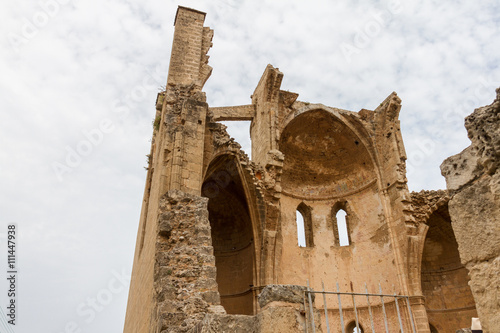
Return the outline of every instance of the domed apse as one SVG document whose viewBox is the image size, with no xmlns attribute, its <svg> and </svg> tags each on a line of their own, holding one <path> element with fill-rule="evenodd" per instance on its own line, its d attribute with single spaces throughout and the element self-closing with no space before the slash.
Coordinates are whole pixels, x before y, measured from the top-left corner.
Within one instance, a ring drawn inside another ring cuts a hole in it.
<svg viewBox="0 0 500 333">
<path fill-rule="evenodd" d="M 453 332 L 470 324 L 470 318 L 476 316 L 475 303 L 468 283 L 469 279 L 466 268 L 461 264 L 457 244 L 451 225 L 451 221 L 448 211 L 448 206 L 444 205 L 435 211 L 429 218 L 427 223 L 429 227 L 424 245 L 421 270 L 422 291 L 425 297 L 425 305 L 427 309 L 429 320 L 434 325 L 437 332 Z"/>
<path fill-rule="evenodd" d="M 375 178 L 372 161 L 368 152 L 355 133 L 329 112 L 322 110 L 313 110 L 300 115 L 291 121 L 284 130 L 280 139 L 279 148 L 285 155 L 282 180 L 283 192 L 311 198 L 335 195 L 352 191 L 365 185 Z"/>
<path fill-rule="evenodd" d="M 212 243 L 214 250 L 217 272 L 216 278 L 221 299 L 221 303 L 229 314 L 241 314 L 252 315 L 254 310 L 253 303 L 253 294 L 252 290 L 254 269 L 254 246 L 251 219 L 242 183 L 233 157 L 223 156 L 212 162 L 202 189 L 202 195 L 209 198 L 208 207 L 211 229 Z"/>
</svg>

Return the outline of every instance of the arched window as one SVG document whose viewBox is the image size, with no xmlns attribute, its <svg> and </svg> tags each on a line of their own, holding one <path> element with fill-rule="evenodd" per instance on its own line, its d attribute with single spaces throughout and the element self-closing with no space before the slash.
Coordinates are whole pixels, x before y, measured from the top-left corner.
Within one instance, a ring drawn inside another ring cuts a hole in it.
<svg viewBox="0 0 500 333">
<path fill-rule="evenodd" d="M 240 176 L 237 165 L 238 161 L 231 155 L 221 155 L 210 163 L 205 180 L 202 187 L 202 195 L 208 199 L 207 207 L 210 224 L 210 232 L 216 269 L 216 280 L 221 304 L 228 314 L 234 314 L 253 315 L 255 306 L 253 293 L 250 286 L 254 284 L 255 278 L 255 244 L 253 240 L 253 223 L 244 187 L 245 181 Z"/>
<path fill-rule="evenodd" d="M 300 247 L 314 247 L 313 236 L 313 231 L 311 213 L 311 208 L 302 203 L 297 207 L 296 216 L 297 231 L 298 245 Z"/>
<path fill-rule="evenodd" d="M 302 214 L 298 209 L 296 212 L 297 234 L 298 238 L 298 246 L 300 247 L 304 247 L 306 246 L 305 227 L 304 222 L 304 218 Z"/>
<path fill-rule="evenodd" d="M 350 242 L 349 241 L 349 237 L 347 227 L 347 220 L 346 222 L 347 213 L 342 209 L 341 209 L 337 212 L 336 217 L 337 227 L 338 231 L 339 245 L 342 246 L 348 246 Z"/>
<path fill-rule="evenodd" d="M 361 324 L 358 323 L 358 327 L 356 326 L 356 322 L 355 321 L 351 321 L 347 326 L 346 332 L 349 333 L 364 333 L 364 331 L 361 325 Z M 359 330 L 358 328 L 359 327 Z"/>
<path fill-rule="evenodd" d="M 433 333 L 438 333 L 437 329 L 431 324 L 429 322 L 430 332 Z"/>
<path fill-rule="evenodd" d="M 351 243 L 349 223 L 350 216 L 349 215 L 346 208 L 347 204 L 346 202 L 339 202 L 335 204 L 332 210 L 332 224 L 335 241 L 335 244 L 339 246 L 349 246 Z"/>
</svg>

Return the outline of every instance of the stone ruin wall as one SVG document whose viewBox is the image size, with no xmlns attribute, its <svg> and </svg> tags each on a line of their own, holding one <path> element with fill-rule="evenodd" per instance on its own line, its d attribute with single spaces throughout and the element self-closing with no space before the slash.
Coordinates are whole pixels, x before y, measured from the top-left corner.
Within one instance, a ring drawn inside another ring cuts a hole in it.
<svg viewBox="0 0 500 333">
<path fill-rule="evenodd" d="M 451 216 L 453 230 L 457 239 L 461 262 L 465 265 L 469 273 L 470 279 L 470 285 L 477 307 L 478 313 L 484 332 L 500 333 L 500 154 L 500 87 L 494 102 L 490 105 L 476 109 L 473 113 L 466 118 L 465 125 L 471 145 L 460 153 L 445 160 L 441 166 L 441 170 L 446 179 L 447 187 L 451 197 L 449 204 L 449 212 Z"/>
<path fill-rule="evenodd" d="M 455 331 L 457 328 L 470 327 L 470 317 L 477 317 L 477 313 L 474 300 L 468 283 L 469 279 L 466 268 L 460 261 L 458 246 L 450 221 L 448 210 L 449 197 L 447 191 L 441 190 L 437 191 L 423 191 L 411 194 L 414 211 L 413 216 L 426 228 L 425 239 L 420 245 L 424 248 L 421 250 L 419 287 L 425 299 L 425 305 L 429 323 L 439 332 Z"/>
<path fill-rule="evenodd" d="M 470 261 L 459 260 L 461 237 L 456 239 L 450 225 L 449 205 L 453 220 L 453 203 L 459 192 L 452 192 L 452 199 L 443 191 L 408 192 L 405 167 L 406 156 L 399 127 L 400 98 L 393 92 L 373 111 L 365 109 L 355 112 L 297 101 L 298 94 L 281 90 L 282 72 L 268 64 L 248 106 L 209 107 L 202 89 L 211 72 L 207 54 L 213 34 L 211 29 L 203 26 L 205 13 L 179 6 L 176 17 L 174 39 L 166 90 L 157 96 L 154 129 L 124 332 L 304 332 L 306 321 L 302 286 L 309 280 L 313 289 L 320 290 L 322 281 L 331 291 L 339 281 L 342 291 L 363 291 L 365 281 L 370 292 L 376 292 L 379 282 L 387 292 L 409 295 L 417 332 L 430 332 L 430 325 L 441 333 L 468 326 L 470 316 L 476 316 L 477 290 L 473 289 L 475 303 L 471 294 L 465 267 L 470 268 Z M 226 132 L 222 120 L 251 120 L 252 161 Z M 335 214 L 340 208 L 348 213 L 349 246 L 340 246 Z M 306 247 L 297 247 L 296 210 L 306 216 Z M 325 318 L 321 310 L 323 300 L 317 299 L 315 312 L 317 332 L 325 331 Z M 366 331 L 370 328 L 366 301 L 358 304 L 359 318 Z M 394 305 L 388 305 L 390 331 L 399 330 Z M 336 303 L 329 301 L 329 319 L 334 325 L 339 321 Z M 410 331 L 409 313 L 403 309 L 404 331 Z M 347 307 L 344 311 L 346 323 L 354 319 L 354 312 Z M 380 312 L 380 304 L 373 302 L 374 313 Z"/>
</svg>

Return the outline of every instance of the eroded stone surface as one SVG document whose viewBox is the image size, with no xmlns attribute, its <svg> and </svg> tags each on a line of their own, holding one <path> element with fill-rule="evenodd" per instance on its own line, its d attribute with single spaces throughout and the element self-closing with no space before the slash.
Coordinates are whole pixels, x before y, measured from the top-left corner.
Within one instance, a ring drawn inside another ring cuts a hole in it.
<svg viewBox="0 0 500 333">
<path fill-rule="evenodd" d="M 498 167 L 500 163 L 500 89 L 497 89 L 497 97 L 491 105 L 479 108 L 466 118 L 465 125 L 472 144 L 461 153 L 445 160 L 441 167 L 442 172 L 446 179 L 452 197 L 449 203 L 450 212 L 453 227 L 459 247 L 461 261 L 467 267 L 471 279 L 470 284 L 476 303 L 479 317 L 485 332 L 500 332 L 500 203 L 500 193 L 499 188 L 500 171 Z"/>
<path fill-rule="evenodd" d="M 476 314 L 464 268 L 460 261 L 448 211 L 448 195 L 442 191 L 426 191 L 410 194 L 406 182 L 406 155 L 398 120 L 402 100 L 393 92 L 373 110 L 363 109 L 357 112 L 298 100 L 298 93 L 282 90 L 283 73 L 271 65 L 267 66 L 251 97 L 251 104 L 209 108 L 202 88 L 211 71 L 207 54 L 214 32 L 204 25 L 205 13 L 180 6 L 176 18 L 172 55 L 166 89 L 157 95 L 153 135 L 133 269 L 125 327 L 125 333 L 150 332 L 305 332 L 309 312 L 303 307 L 305 283 L 315 290 L 336 290 L 337 282 L 341 291 L 378 293 L 380 287 L 386 292 L 410 296 L 417 333 L 429 333 L 429 322 L 441 332 L 450 332 L 462 327 L 463 318 Z M 475 211 L 478 220 L 465 241 L 479 247 L 488 242 L 489 248 L 471 252 L 465 263 L 478 281 L 470 282 L 476 293 L 491 293 L 491 286 L 482 284 L 494 271 L 486 262 L 494 257 L 495 242 L 489 237 L 496 231 L 488 216 L 496 213 L 494 205 L 470 203 L 458 192 L 497 201 L 500 184 L 497 169 L 498 138 L 490 135 L 499 122 L 487 112 L 479 112 L 466 122 L 474 145 L 460 156 L 449 159 L 449 166 L 442 168 L 455 201 L 449 204 L 456 214 L 467 214 L 464 205 Z M 252 161 L 245 153 L 219 120 L 251 120 Z M 367 302 L 363 296 L 357 302 L 361 326 L 369 327 Z M 390 331 L 399 331 L 395 307 L 387 306 Z M 332 320 L 340 324 L 338 306 L 332 295 L 327 305 Z M 314 310 L 316 332 L 320 332 L 325 320 L 323 311 Z M 411 325 L 407 308 L 402 308 L 403 327 L 410 332 Z M 347 326 L 355 320 L 353 311 L 347 304 L 344 313 Z M 300 214 L 304 217 L 305 242 L 300 239 Z M 383 319 L 379 316 L 374 325 L 383 327 Z M 490 302 L 482 307 L 492 310 Z"/>
<path fill-rule="evenodd" d="M 417 193 L 412 191 L 411 195 L 412 209 L 412 214 L 415 219 L 415 222 L 420 223 L 426 223 L 430 215 L 434 212 L 440 207 L 444 205 L 448 204 L 449 198 L 448 194 L 445 190 L 433 191 L 429 191 L 423 190 Z"/>
<path fill-rule="evenodd" d="M 498 255 L 496 258 L 477 263 L 470 263 L 466 266 L 469 271 L 471 279 L 470 286 L 475 298 L 479 316 L 481 323 L 484 332 L 496 333 L 500 332 L 500 258 Z"/>
<path fill-rule="evenodd" d="M 452 156 L 445 160 L 441 167 L 441 171 L 446 180 L 447 189 L 452 191 L 456 190 L 480 176 L 481 168 L 477 163 L 477 157 L 471 146 L 469 146 L 458 155 Z"/>
<path fill-rule="evenodd" d="M 220 304 L 220 297 L 217 288 L 215 262 L 211 241 L 207 207 L 208 202 L 207 198 L 187 194 L 177 190 L 171 190 L 161 198 L 159 212 L 154 281 L 159 331 L 169 330 L 169 332 L 186 332 L 204 318 L 205 314 L 218 309 L 216 306 Z"/>
<path fill-rule="evenodd" d="M 208 314 L 194 327 L 187 333 L 216 333 L 227 332 L 256 333 L 260 332 L 257 325 L 255 316 L 236 315 L 218 314 Z"/>
<path fill-rule="evenodd" d="M 304 286 L 290 285 L 267 285 L 262 291 L 259 295 L 258 300 L 261 308 L 272 302 L 279 302 L 294 303 L 303 304 L 304 298 L 304 292 L 308 289 Z M 314 295 L 315 294 L 311 295 L 314 301 Z"/>
</svg>

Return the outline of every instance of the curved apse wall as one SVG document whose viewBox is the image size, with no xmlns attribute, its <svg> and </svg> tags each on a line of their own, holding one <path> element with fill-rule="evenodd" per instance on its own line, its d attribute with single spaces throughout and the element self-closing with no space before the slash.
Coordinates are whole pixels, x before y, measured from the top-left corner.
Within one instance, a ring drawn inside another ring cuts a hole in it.
<svg viewBox="0 0 500 333">
<path fill-rule="evenodd" d="M 314 288 L 320 288 L 323 279 L 327 288 L 333 288 L 338 281 L 342 290 L 349 290 L 351 285 L 357 290 L 363 290 L 365 281 L 370 286 L 378 286 L 379 282 L 386 291 L 398 280 L 387 277 L 397 277 L 397 270 L 394 261 L 394 253 L 378 186 L 376 169 L 369 151 L 363 142 L 370 141 L 369 137 L 362 138 L 344 120 L 356 115 L 327 109 L 316 109 L 299 114 L 286 125 L 282 132 L 278 147 L 284 156 L 282 176 L 282 193 L 280 201 L 281 223 L 280 238 L 281 244 L 277 275 L 277 283 L 290 284 L 305 284 L 308 279 Z M 310 229 L 311 246 L 299 247 L 296 240 L 300 237 L 297 230 L 296 212 L 301 203 L 310 207 L 311 216 Z M 337 211 L 342 208 L 347 214 L 347 222 L 342 226 L 347 229 L 349 242 L 341 242 L 336 217 Z"/>
<path fill-rule="evenodd" d="M 279 146 L 285 157 L 285 162 L 283 168 L 282 185 L 285 192 L 302 197 L 310 198 L 336 195 L 356 189 L 365 185 L 374 179 L 373 166 L 369 153 L 352 130 L 327 111 L 321 110 L 315 110 L 299 115 L 288 124 L 282 133 Z"/>
</svg>

